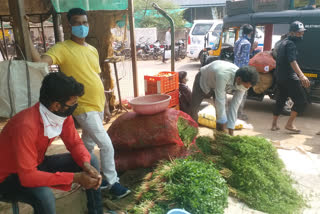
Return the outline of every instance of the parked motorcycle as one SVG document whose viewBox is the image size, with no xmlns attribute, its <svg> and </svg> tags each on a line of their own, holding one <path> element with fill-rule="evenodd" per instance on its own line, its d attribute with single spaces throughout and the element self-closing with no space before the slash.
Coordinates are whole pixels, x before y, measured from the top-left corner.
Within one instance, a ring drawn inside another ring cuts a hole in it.
<svg viewBox="0 0 320 214">
<path fill-rule="evenodd" d="M 161 55 L 162 57 L 164 49 L 164 45 L 161 45 L 159 40 L 156 40 L 153 45 L 153 58 L 154 60 L 158 60 Z"/>
<path fill-rule="evenodd" d="M 114 54 L 117 56 L 124 56 L 126 60 L 131 58 L 131 49 L 129 48 L 128 47 L 126 42 L 123 43 L 122 41 L 118 42 L 114 42 L 112 46 L 113 46 Z"/>
</svg>

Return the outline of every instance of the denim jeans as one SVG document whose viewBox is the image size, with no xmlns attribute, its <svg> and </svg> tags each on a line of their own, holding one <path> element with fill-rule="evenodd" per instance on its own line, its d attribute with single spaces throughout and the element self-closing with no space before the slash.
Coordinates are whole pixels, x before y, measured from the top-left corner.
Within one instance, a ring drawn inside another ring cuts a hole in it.
<svg viewBox="0 0 320 214">
<path fill-rule="evenodd" d="M 18 175 L 16 174 L 12 174 L 6 178 L 7 179 L 0 184 L 0 194 L 7 200 L 13 200 L 23 202 L 29 204 L 33 207 L 35 214 L 56 214 L 55 201 L 54 195 L 49 187 L 41 187 L 29 188 L 21 186 Z M 43 162 L 38 166 L 38 170 L 52 173 L 59 172 L 80 172 L 82 169 L 75 162 L 69 153 L 59 154 L 50 156 L 46 156 Z M 103 209 L 100 188 L 96 190 L 91 189 L 86 191 L 87 198 L 88 214 L 103 214 Z M 95 167 L 99 172 L 99 162 L 96 156 L 91 155 L 91 165 Z"/>
</svg>

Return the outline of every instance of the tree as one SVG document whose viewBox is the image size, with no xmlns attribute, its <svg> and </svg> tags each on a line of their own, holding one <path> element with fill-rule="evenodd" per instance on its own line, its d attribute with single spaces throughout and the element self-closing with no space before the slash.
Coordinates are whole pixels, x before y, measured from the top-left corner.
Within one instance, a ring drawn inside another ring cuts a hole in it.
<svg viewBox="0 0 320 214">
<path fill-rule="evenodd" d="M 159 7 L 166 11 L 174 21 L 176 29 L 177 28 L 183 28 L 185 24 L 186 21 L 184 20 L 183 15 L 184 11 L 179 11 L 179 6 L 173 3 L 172 1 L 168 0 L 134 0 L 134 4 L 135 12 L 137 15 L 138 13 L 140 18 L 141 16 L 140 25 L 142 27 L 156 27 L 159 29 L 165 29 L 170 26 L 168 20 L 166 19 L 153 8 L 152 5 L 153 2 L 158 3 Z"/>
</svg>

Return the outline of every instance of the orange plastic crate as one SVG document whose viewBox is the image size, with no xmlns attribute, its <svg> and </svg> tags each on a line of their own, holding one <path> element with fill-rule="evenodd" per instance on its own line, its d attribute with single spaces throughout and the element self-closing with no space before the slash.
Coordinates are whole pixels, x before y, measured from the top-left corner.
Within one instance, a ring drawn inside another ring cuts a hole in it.
<svg viewBox="0 0 320 214">
<path fill-rule="evenodd" d="M 179 76 L 177 72 L 159 72 L 157 75 L 153 76 L 144 76 L 145 84 L 145 93 L 146 95 L 151 94 L 161 94 L 169 92 L 179 88 Z M 169 76 L 163 76 L 165 75 L 171 75 Z"/>
<path fill-rule="evenodd" d="M 165 94 L 172 96 L 171 97 L 171 98 L 168 108 L 169 106 L 169 108 L 174 106 L 179 105 L 179 89 L 177 89 L 171 92 Z"/>
</svg>

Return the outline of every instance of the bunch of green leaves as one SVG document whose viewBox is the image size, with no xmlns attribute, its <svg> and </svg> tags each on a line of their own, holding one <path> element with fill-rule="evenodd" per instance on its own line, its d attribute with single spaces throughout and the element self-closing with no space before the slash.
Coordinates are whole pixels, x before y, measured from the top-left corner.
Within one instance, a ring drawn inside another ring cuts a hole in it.
<svg viewBox="0 0 320 214">
<path fill-rule="evenodd" d="M 199 137 L 195 143 L 205 154 L 213 156 L 215 161 L 221 170 L 226 168 L 232 171 L 231 175 L 226 178 L 229 185 L 236 190 L 235 196 L 247 203 L 249 207 L 272 214 L 287 214 L 298 213 L 305 206 L 305 202 L 302 197 L 293 187 L 294 183 L 285 169 L 282 160 L 280 159 L 276 150 L 268 140 L 260 137 L 238 136 L 234 137 L 220 133 L 215 135 L 215 140 L 208 137 Z"/>
<path fill-rule="evenodd" d="M 177 127 L 179 134 L 179 136 L 182 141 L 187 148 L 192 142 L 197 135 L 198 133 L 198 128 L 190 125 L 189 124 L 188 120 L 185 119 L 181 117 L 179 117 L 177 123 Z"/>
<path fill-rule="evenodd" d="M 151 214 L 165 214 L 169 210 L 175 208 L 183 208 L 191 213 L 196 214 L 211 213 L 213 214 L 224 213 L 224 209 L 227 205 L 228 189 L 225 181 L 216 169 L 212 162 L 201 162 L 189 158 L 185 159 L 177 159 L 170 162 L 162 162 L 157 168 L 150 181 L 146 181 L 142 186 L 139 194 L 143 193 L 139 205 L 136 206 L 133 213 L 146 213 L 147 209 Z"/>
</svg>

